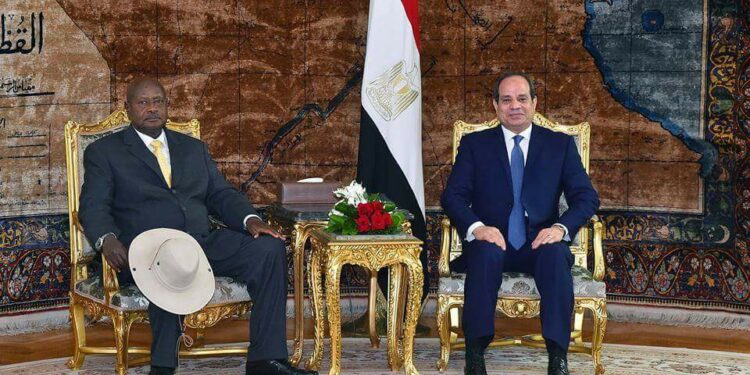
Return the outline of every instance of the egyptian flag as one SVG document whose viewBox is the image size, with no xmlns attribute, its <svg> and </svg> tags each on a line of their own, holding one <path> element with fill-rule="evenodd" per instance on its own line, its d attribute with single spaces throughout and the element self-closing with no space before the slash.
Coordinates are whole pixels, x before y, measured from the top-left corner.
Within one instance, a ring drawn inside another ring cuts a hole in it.
<svg viewBox="0 0 750 375">
<path fill-rule="evenodd" d="M 412 227 L 414 235 L 424 241 L 426 236 L 424 190 L 422 154 L 422 131 L 421 80 L 420 68 L 418 0 L 370 0 L 366 54 L 363 76 L 361 98 L 362 104 L 357 179 L 371 193 L 383 193 L 399 207 L 410 211 L 414 216 Z M 427 276 L 427 254 L 423 249 L 421 258 L 425 273 L 425 292 L 429 284 Z M 380 277 L 381 287 L 385 293 L 384 277 Z"/>
</svg>

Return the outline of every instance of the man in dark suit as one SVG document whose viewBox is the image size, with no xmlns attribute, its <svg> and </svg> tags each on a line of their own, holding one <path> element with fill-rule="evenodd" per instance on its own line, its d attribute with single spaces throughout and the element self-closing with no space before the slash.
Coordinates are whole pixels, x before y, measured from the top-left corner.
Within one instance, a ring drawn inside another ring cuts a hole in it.
<svg viewBox="0 0 750 375">
<path fill-rule="evenodd" d="M 534 85 L 526 75 L 519 73 L 507 73 L 498 78 L 494 88 L 494 105 L 501 126 L 464 136 L 441 200 L 442 205 L 453 223 L 466 238 L 463 254 L 451 265 L 456 271 L 466 272 L 463 324 L 466 341 L 466 374 L 485 374 L 484 351 L 493 338 L 495 309 L 503 272 L 523 272 L 533 275 L 541 297 L 541 315 L 542 329 L 549 355 L 548 374 L 568 374 L 567 358 L 574 298 L 571 271 L 573 258 L 567 243 L 595 212 L 599 204 L 598 196 L 585 172 L 573 137 L 531 124 L 537 101 Z M 559 215 L 558 203 L 563 192 L 570 208 L 563 215 Z"/>
<path fill-rule="evenodd" d="M 171 228 L 187 232 L 200 243 L 206 254 L 215 275 L 236 277 L 244 281 L 254 302 L 250 322 L 251 336 L 246 368 L 247 374 L 317 374 L 293 368 L 287 361 L 286 332 L 286 250 L 282 237 L 262 221 L 249 201 L 226 181 L 210 156 L 204 142 L 166 129 L 167 109 L 166 93 L 160 82 L 150 78 L 140 78 L 129 84 L 125 105 L 131 123 L 130 127 L 96 141 L 86 148 L 84 155 L 84 183 L 82 187 L 79 216 L 88 239 L 117 272 L 121 284 L 133 281 L 128 265 L 128 246 L 138 234 L 153 228 Z M 151 374 L 173 374 L 178 364 L 176 350 L 181 332 L 181 318 L 150 303 L 148 310 L 152 333 L 151 360 Z M 229 227 L 210 231 L 209 214 L 215 215 Z"/>
</svg>

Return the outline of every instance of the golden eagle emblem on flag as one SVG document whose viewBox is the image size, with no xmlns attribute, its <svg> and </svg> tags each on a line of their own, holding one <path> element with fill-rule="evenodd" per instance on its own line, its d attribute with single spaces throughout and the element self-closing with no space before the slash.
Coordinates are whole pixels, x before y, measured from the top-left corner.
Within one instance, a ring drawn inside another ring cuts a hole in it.
<svg viewBox="0 0 750 375">
<path fill-rule="evenodd" d="M 409 72 L 405 72 L 405 62 L 402 60 L 368 84 L 366 89 L 366 93 L 375 109 L 381 117 L 387 121 L 390 121 L 396 118 L 418 98 L 419 94 L 419 86 L 413 82 L 419 82 L 419 68 L 415 64 Z"/>
</svg>

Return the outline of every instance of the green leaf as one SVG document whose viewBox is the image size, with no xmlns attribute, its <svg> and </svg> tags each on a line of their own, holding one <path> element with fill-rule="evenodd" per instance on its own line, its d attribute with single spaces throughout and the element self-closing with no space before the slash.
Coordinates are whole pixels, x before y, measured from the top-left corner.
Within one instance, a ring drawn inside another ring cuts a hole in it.
<svg viewBox="0 0 750 375">
<path fill-rule="evenodd" d="M 396 204 L 390 201 L 386 201 L 385 203 L 384 201 L 384 210 L 387 212 L 391 212 L 395 210 L 396 208 Z"/>
<path fill-rule="evenodd" d="M 356 235 L 357 233 L 356 223 L 352 220 L 348 220 L 343 224 L 342 233 L 342 234 L 349 235 Z"/>
<path fill-rule="evenodd" d="M 357 209 L 349 205 L 345 202 L 341 202 L 336 204 L 335 209 L 343 214 L 348 217 L 355 217 L 357 214 Z"/>
</svg>

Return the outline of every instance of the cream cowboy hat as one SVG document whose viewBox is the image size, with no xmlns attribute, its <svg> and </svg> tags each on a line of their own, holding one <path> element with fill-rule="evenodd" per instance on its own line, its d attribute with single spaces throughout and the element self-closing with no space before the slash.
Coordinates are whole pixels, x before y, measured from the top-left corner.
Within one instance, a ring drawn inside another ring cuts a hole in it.
<svg viewBox="0 0 750 375">
<path fill-rule="evenodd" d="M 175 314 L 186 315 L 197 311 L 204 307 L 212 298 L 215 287 L 214 277 L 207 259 L 201 247 L 195 239 L 186 233 L 178 230 L 163 228 L 159 228 L 146 231 L 137 236 L 130 245 L 129 254 L 129 262 L 134 281 L 140 290 L 149 301 L 164 310 Z"/>
</svg>

